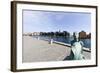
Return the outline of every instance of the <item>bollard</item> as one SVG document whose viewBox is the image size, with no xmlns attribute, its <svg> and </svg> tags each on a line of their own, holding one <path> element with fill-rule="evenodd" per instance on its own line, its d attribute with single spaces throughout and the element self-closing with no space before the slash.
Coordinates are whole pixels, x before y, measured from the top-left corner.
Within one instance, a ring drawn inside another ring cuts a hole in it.
<svg viewBox="0 0 100 73">
<path fill-rule="evenodd" d="M 53 43 L 53 39 L 51 39 L 50 42 L 51 45 Z"/>
<path fill-rule="evenodd" d="M 39 37 L 37 37 L 37 40 L 39 40 Z"/>
</svg>

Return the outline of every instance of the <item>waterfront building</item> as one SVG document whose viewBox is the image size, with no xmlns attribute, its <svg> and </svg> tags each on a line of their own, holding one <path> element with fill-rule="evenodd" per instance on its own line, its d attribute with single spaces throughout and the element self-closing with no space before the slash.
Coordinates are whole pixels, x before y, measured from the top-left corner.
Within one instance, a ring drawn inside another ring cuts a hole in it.
<svg viewBox="0 0 100 73">
<path fill-rule="evenodd" d="M 87 39 L 87 35 L 85 31 L 81 31 L 80 33 L 79 31 L 79 38 L 85 39 L 86 37 Z"/>
</svg>

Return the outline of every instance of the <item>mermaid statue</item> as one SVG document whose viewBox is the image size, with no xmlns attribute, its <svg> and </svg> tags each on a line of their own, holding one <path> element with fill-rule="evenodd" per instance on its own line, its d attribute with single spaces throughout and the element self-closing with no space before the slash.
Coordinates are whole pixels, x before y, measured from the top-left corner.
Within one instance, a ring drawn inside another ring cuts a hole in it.
<svg viewBox="0 0 100 73">
<path fill-rule="evenodd" d="M 74 36 L 74 40 L 72 41 L 71 42 L 71 53 L 73 53 L 73 60 L 80 60 L 85 59 L 83 53 L 83 42 L 79 40 L 79 34 L 75 32 L 73 38 Z"/>
</svg>

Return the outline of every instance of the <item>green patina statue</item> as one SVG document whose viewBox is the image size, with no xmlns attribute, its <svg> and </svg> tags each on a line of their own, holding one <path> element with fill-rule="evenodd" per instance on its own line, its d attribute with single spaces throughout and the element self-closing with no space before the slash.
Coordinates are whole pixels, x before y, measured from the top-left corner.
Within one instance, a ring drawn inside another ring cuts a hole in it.
<svg viewBox="0 0 100 73">
<path fill-rule="evenodd" d="M 79 40 L 79 34 L 75 32 L 74 35 L 74 39 L 71 43 L 71 50 L 72 52 L 70 53 L 73 53 L 73 60 L 80 60 L 85 59 L 83 53 L 83 42 Z"/>
</svg>

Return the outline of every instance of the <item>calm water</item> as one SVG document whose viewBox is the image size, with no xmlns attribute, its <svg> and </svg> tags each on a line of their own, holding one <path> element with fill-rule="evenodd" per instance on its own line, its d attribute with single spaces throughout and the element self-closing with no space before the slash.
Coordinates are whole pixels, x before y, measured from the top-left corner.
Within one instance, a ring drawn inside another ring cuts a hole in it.
<svg viewBox="0 0 100 73">
<path fill-rule="evenodd" d="M 74 38 L 62 37 L 52 37 L 53 40 L 56 41 L 57 41 L 65 43 L 70 44 L 73 39 Z M 82 39 L 80 40 L 84 43 L 84 47 L 89 48 L 91 48 L 91 39 Z M 51 38 L 51 37 L 45 36 L 32 36 L 35 38 L 39 37 L 39 39 L 43 40 L 47 39 L 45 40 L 50 40 Z"/>
</svg>

